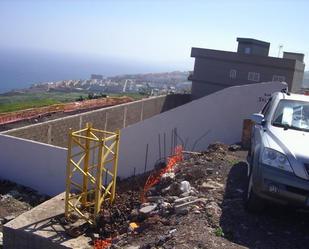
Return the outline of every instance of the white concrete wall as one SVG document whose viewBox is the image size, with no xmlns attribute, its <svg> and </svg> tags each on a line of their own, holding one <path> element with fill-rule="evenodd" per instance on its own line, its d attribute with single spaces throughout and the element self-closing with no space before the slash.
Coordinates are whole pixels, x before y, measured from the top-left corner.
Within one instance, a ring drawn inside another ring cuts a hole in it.
<svg viewBox="0 0 309 249">
<path fill-rule="evenodd" d="M 256 84 L 231 87 L 207 96 L 130 126 L 121 130 L 121 134 L 118 176 L 127 177 L 134 174 L 143 173 L 145 169 L 146 149 L 148 144 L 146 171 L 152 169 L 157 160 L 170 154 L 172 141 L 176 140 L 176 144 L 183 144 L 186 150 L 202 151 L 206 149 L 209 143 L 220 141 L 226 143 L 233 143 L 241 140 L 242 126 L 243 119 L 248 118 L 252 113 L 260 110 L 270 95 L 272 93 L 286 87 L 283 83 L 271 83 L 263 84 Z M 0 177 L 31 187 L 45 194 L 55 195 L 65 190 L 65 174 L 67 150 L 63 148 L 0 134 Z M 171 138 L 177 129 L 177 138 Z"/>
<path fill-rule="evenodd" d="M 207 149 L 207 147 L 211 142 L 220 141 L 229 144 L 241 141 L 242 127 L 243 120 L 250 117 L 253 112 L 259 112 L 272 92 L 279 91 L 287 86 L 282 83 L 268 82 L 249 85 L 245 85 L 228 88 L 204 97 L 151 118 L 123 129 L 122 130 L 120 146 L 119 171 L 119 176 L 126 176 L 132 174 L 135 167 L 135 174 L 144 172 L 146 155 L 146 148 L 148 143 L 147 170 L 151 169 L 159 158 L 170 153 L 171 143 L 173 130 L 177 128 L 177 143 L 184 145 L 186 150 L 202 151 Z M 164 147 L 166 147 L 166 153 L 164 153 Z M 164 133 L 166 138 L 164 144 Z"/>
<path fill-rule="evenodd" d="M 50 195 L 55 195 L 65 190 L 65 168 L 66 164 L 67 150 L 63 148 L 32 141 L 9 136 L 7 135 L 0 135 L 0 178 L 7 179 L 32 188 L 42 193 Z"/>
</svg>

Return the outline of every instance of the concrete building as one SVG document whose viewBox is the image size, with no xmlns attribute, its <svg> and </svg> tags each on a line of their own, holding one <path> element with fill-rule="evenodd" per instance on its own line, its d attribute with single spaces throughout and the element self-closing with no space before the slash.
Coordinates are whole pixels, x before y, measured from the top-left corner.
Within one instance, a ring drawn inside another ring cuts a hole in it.
<svg viewBox="0 0 309 249">
<path fill-rule="evenodd" d="M 283 54 L 283 58 L 272 57 L 268 56 L 269 52 L 270 43 L 248 38 L 237 38 L 238 44 L 237 52 L 224 51 L 208 49 L 198 48 L 193 47 L 191 51 L 191 57 L 195 58 L 194 72 L 188 77 L 192 82 L 192 98 L 196 99 L 231 86 L 249 84 L 253 83 L 274 81 L 285 82 L 288 84 L 289 91 L 295 92 L 299 92 L 302 87 L 303 78 L 305 65 L 303 61 L 304 59 L 304 54 L 285 52 Z"/>
</svg>

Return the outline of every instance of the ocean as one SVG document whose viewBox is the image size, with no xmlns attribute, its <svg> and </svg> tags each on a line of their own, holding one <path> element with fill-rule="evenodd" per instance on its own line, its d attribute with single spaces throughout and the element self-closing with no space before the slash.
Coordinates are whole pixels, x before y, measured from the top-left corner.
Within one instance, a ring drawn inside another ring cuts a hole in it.
<svg viewBox="0 0 309 249">
<path fill-rule="evenodd" d="M 69 55 L 54 53 L 26 51 L 4 50 L 0 50 L 0 93 L 6 92 L 15 89 L 25 88 L 34 83 L 71 79 L 89 79 L 91 74 L 100 74 L 108 76 L 123 74 L 158 72 L 172 71 L 178 69 L 172 67 L 152 64 L 121 59 L 111 58 L 95 58 L 84 56 Z"/>
</svg>

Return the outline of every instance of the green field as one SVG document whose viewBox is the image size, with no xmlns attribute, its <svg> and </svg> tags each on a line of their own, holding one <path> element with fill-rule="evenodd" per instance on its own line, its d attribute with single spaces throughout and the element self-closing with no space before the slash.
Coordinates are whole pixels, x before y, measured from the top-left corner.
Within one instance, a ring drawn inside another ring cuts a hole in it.
<svg viewBox="0 0 309 249">
<path fill-rule="evenodd" d="M 4 95 L 0 95 L 0 113 L 6 112 L 10 112 L 20 110 L 37 107 L 47 106 L 49 105 L 74 101 L 82 95 L 85 99 L 88 95 L 85 93 L 69 93 L 55 92 L 50 93 L 26 93 L 20 94 Z"/>
<path fill-rule="evenodd" d="M 82 96 L 83 100 L 88 98 L 88 93 L 82 92 L 77 92 L 79 93 L 74 92 L 70 93 L 58 92 L 47 92 L 45 93 L 39 93 L 3 94 L 0 95 L 0 113 L 16 111 L 30 108 L 46 106 L 50 105 L 75 101 Z M 137 93 L 131 94 L 125 94 L 126 96 L 131 97 L 136 100 L 137 99 L 141 99 L 143 96 Z M 124 96 L 124 94 L 107 94 L 108 96 L 113 97 L 117 97 Z"/>
</svg>

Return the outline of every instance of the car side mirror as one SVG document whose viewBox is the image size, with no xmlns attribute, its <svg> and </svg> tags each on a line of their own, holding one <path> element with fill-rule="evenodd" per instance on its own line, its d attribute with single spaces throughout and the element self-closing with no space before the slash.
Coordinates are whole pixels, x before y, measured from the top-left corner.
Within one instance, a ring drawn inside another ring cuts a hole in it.
<svg viewBox="0 0 309 249">
<path fill-rule="evenodd" d="M 259 125 L 264 125 L 265 122 L 264 115 L 260 113 L 254 113 L 253 115 L 252 113 L 251 119 L 252 121 Z"/>
</svg>

